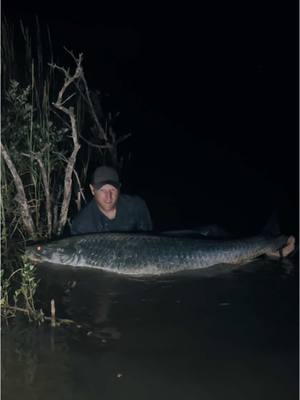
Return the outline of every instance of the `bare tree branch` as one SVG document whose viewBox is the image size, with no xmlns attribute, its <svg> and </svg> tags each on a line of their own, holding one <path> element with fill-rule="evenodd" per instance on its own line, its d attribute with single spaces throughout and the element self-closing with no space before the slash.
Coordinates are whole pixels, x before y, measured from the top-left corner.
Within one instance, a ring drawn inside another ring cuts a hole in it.
<svg viewBox="0 0 300 400">
<path fill-rule="evenodd" d="M 86 80 L 84 75 L 82 72 L 81 79 L 84 85 L 85 90 L 88 103 L 89 107 L 95 123 L 97 127 L 99 135 L 102 140 L 107 143 L 108 142 L 108 138 L 106 133 L 101 124 L 96 114 L 93 103 L 91 99 L 90 94 Z"/>
<path fill-rule="evenodd" d="M 109 149 L 113 146 L 112 145 L 108 143 L 104 145 L 93 143 L 84 137 L 85 136 L 80 135 L 80 138 L 90 146 L 98 149 L 101 151 L 103 149 Z"/>
<path fill-rule="evenodd" d="M 133 134 L 129 133 L 125 135 L 116 140 L 116 145 L 117 145 L 124 141 Z"/>
<path fill-rule="evenodd" d="M 82 66 L 81 67 L 82 59 L 82 54 L 80 54 L 78 60 L 73 56 L 76 63 L 76 68 L 75 72 L 73 76 L 70 75 L 68 71 L 61 67 L 54 65 L 51 66 L 58 69 L 64 73 L 65 77 L 64 85 L 59 92 L 57 100 L 53 105 L 58 109 L 65 113 L 68 117 L 70 119 L 73 144 L 74 145 L 73 150 L 68 160 L 65 174 L 64 185 L 64 189 L 63 200 L 60 213 L 60 217 L 58 222 L 57 233 L 60 235 L 66 223 L 68 213 L 72 190 L 72 176 L 76 160 L 77 154 L 80 148 L 80 145 L 78 139 L 78 132 L 75 113 L 74 112 L 74 108 L 71 106 L 68 108 L 63 105 L 65 102 L 63 99 L 65 93 L 68 87 L 81 77 L 83 73 Z"/>
<path fill-rule="evenodd" d="M 78 191 L 77 200 L 74 201 L 76 202 L 78 211 L 81 209 L 81 198 L 83 198 L 84 202 L 87 203 L 82 189 L 80 180 L 76 170 L 74 168 L 74 173 L 77 181 L 79 190 Z"/>
<path fill-rule="evenodd" d="M 30 213 L 26 196 L 24 188 L 23 183 L 19 175 L 11 158 L 4 145 L 0 142 L 1 153 L 5 161 L 7 166 L 13 177 L 17 193 L 16 199 L 20 206 L 22 220 L 27 231 L 32 238 L 35 238 L 36 232 L 32 217 Z"/>
<path fill-rule="evenodd" d="M 128 138 L 131 134 L 128 134 L 118 139 L 117 140 L 116 135 L 111 125 L 114 118 L 120 114 L 118 113 L 113 117 L 109 112 L 108 119 L 105 124 L 105 127 L 102 125 L 96 112 L 95 106 L 90 93 L 87 82 L 85 78 L 84 72 L 82 69 L 80 77 L 76 83 L 74 82 L 80 95 L 88 106 L 93 120 L 95 125 L 94 129 L 98 140 L 99 144 L 93 143 L 80 135 L 81 139 L 85 141 L 89 146 L 96 148 L 103 154 L 103 150 L 108 150 L 112 159 L 114 165 L 117 166 L 118 164 L 118 144 Z M 65 49 L 78 64 L 78 61 L 72 52 L 65 48 Z M 69 72 L 62 68 L 60 68 L 64 73 L 69 78 Z M 82 90 L 78 82 L 82 82 L 84 91 Z"/>
</svg>

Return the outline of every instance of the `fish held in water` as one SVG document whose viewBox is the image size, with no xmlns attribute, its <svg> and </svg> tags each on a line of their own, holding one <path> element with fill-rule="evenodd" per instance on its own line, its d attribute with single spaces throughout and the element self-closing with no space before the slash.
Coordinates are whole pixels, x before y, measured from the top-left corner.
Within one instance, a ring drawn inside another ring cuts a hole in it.
<svg viewBox="0 0 300 400">
<path fill-rule="evenodd" d="M 127 275 L 152 275 L 167 274 L 182 271 L 201 269 L 224 263 L 231 264 L 237 264 L 249 261 L 261 255 L 269 254 L 282 248 L 287 242 L 287 236 L 270 237 L 258 236 L 244 239 L 224 240 L 213 240 L 178 237 L 170 237 L 162 235 L 123 233 L 99 233 L 70 237 L 48 243 L 30 247 L 26 251 L 27 257 L 33 261 L 67 265 L 77 267 L 86 267 L 95 268 Z"/>
</svg>

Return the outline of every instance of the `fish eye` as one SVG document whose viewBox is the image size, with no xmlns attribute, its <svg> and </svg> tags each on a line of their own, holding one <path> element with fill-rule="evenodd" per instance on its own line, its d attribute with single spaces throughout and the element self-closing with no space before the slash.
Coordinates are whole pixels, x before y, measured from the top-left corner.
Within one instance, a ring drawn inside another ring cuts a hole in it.
<svg viewBox="0 0 300 400">
<path fill-rule="evenodd" d="M 36 248 L 37 251 L 41 251 L 42 250 L 42 246 L 38 245 Z"/>
</svg>

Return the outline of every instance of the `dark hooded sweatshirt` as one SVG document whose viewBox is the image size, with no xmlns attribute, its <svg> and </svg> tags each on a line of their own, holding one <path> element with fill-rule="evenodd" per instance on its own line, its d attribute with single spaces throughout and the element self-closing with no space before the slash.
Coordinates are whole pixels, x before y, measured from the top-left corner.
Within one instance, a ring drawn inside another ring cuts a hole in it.
<svg viewBox="0 0 300 400">
<path fill-rule="evenodd" d="M 94 199 L 91 200 L 85 208 L 81 210 L 77 216 L 73 220 L 71 224 L 71 234 L 76 235 L 88 233 L 107 232 L 111 232 L 148 231 L 152 230 L 152 223 L 149 211 L 146 204 L 143 199 L 137 196 L 132 196 L 121 194 L 118 199 L 116 217 L 112 220 L 106 217 L 99 209 Z"/>
</svg>

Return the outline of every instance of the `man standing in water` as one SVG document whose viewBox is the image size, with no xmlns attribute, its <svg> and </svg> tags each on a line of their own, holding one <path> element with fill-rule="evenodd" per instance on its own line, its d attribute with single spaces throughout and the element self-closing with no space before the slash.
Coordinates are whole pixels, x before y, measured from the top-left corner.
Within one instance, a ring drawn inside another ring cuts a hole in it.
<svg viewBox="0 0 300 400">
<path fill-rule="evenodd" d="M 103 166 L 97 168 L 94 172 L 90 186 L 93 198 L 90 202 L 73 220 L 71 226 L 71 234 L 75 235 L 87 233 L 107 232 L 152 231 L 152 223 L 149 211 L 144 200 L 137 196 L 131 196 L 119 193 L 121 185 L 117 171 L 111 167 Z"/>
</svg>

